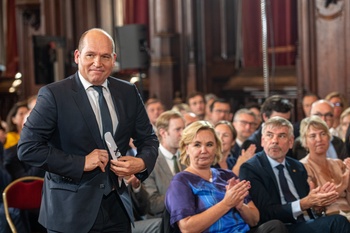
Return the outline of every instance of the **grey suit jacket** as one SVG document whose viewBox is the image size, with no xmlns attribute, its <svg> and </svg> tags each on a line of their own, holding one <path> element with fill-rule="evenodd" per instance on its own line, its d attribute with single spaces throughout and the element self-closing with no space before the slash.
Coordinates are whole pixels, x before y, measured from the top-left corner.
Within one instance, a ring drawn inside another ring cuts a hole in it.
<svg viewBox="0 0 350 233">
<path fill-rule="evenodd" d="M 47 228 L 58 232 L 88 232 L 95 221 L 107 182 L 107 172 L 103 172 L 98 168 L 89 172 L 84 172 L 85 156 L 95 149 L 105 149 L 96 119 L 85 90 L 77 73 L 61 81 L 44 86 L 39 90 L 37 102 L 29 117 L 22 131 L 18 147 L 18 155 L 20 160 L 47 171 L 45 177 L 39 222 Z M 153 169 L 157 155 L 158 141 L 153 131 L 141 98 L 135 86 L 127 82 L 109 77 L 108 84 L 117 114 L 119 123 L 115 133 L 114 138 L 123 156 L 128 148 L 130 138 L 133 138 L 139 152 L 137 156 L 143 159 L 147 168 L 143 173 L 135 174 L 142 182 Z M 128 190 L 124 188 L 117 191 L 131 220 L 133 220 L 131 202 Z"/>
<path fill-rule="evenodd" d="M 143 182 L 145 188 L 149 195 L 149 200 L 150 204 L 149 213 L 152 217 L 161 217 L 165 208 L 164 200 L 166 192 L 173 177 L 173 175 L 167 163 L 166 159 L 159 149 L 157 160 L 154 169 L 148 178 L 148 179 Z M 185 166 L 181 166 L 180 170 L 184 170 Z"/>
</svg>

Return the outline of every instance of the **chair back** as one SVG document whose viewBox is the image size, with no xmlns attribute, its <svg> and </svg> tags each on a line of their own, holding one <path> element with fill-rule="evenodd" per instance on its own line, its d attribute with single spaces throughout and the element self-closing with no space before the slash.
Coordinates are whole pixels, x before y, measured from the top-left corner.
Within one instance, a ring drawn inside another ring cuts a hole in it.
<svg viewBox="0 0 350 233">
<path fill-rule="evenodd" d="M 9 225 L 13 233 L 17 232 L 14 224 L 12 220 L 9 212 L 9 208 L 17 208 L 21 210 L 39 209 L 41 204 L 42 190 L 43 183 L 44 179 L 40 177 L 31 176 L 27 176 L 15 180 L 8 185 L 3 192 L 2 197 L 3 195 L 3 201 L 6 218 Z"/>
</svg>

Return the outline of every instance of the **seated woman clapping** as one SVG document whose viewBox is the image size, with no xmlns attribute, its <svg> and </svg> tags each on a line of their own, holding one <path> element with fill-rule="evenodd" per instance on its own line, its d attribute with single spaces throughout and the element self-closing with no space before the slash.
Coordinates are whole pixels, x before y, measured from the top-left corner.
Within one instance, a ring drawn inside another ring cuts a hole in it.
<svg viewBox="0 0 350 233">
<path fill-rule="evenodd" d="M 170 223 L 174 226 L 178 226 L 181 232 L 271 232 L 287 232 L 283 224 L 277 220 L 273 220 L 260 226 L 256 226 L 259 221 L 259 212 L 249 197 L 250 182 L 244 180 L 240 181 L 232 171 L 218 168 L 211 168 L 211 166 L 221 159 L 221 142 L 216 134 L 212 125 L 206 121 L 197 121 L 188 126 L 183 132 L 180 147 L 181 154 L 180 159 L 182 163 L 188 166 L 186 170 L 175 175 L 171 182 L 166 194 L 165 204 L 167 209 L 170 214 Z"/>
<path fill-rule="evenodd" d="M 315 186 L 322 186 L 328 182 L 335 184 L 336 190 L 339 194 L 338 199 L 332 204 L 326 207 L 325 211 L 326 215 L 335 214 L 340 214 L 346 216 L 350 221 L 350 205 L 349 170 L 342 160 L 338 159 L 327 158 L 327 152 L 330 145 L 331 135 L 327 125 L 319 116 L 312 116 L 301 120 L 300 134 L 302 145 L 310 152 L 307 156 L 300 160 L 304 165 L 308 173 L 309 179 Z"/>
</svg>

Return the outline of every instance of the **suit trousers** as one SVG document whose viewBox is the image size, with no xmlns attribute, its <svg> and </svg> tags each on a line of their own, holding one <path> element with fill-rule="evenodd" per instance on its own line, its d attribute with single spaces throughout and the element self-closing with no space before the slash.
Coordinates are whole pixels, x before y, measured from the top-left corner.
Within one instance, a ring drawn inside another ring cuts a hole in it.
<svg viewBox="0 0 350 233">
<path fill-rule="evenodd" d="M 88 232 L 91 233 L 131 233 L 131 223 L 126 211 L 116 191 L 112 191 L 109 195 L 103 196 L 98 214 L 94 224 L 93 223 L 92 229 Z M 60 232 L 48 230 L 47 233 L 58 233 Z M 78 217 L 80 216 L 75 216 Z"/>
<path fill-rule="evenodd" d="M 350 233 L 350 224 L 346 217 L 339 215 L 332 215 L 330 216 L 320 217 L 320 218 L 309 220 L 305 222 L 297 223 L 289 225 L 286 225 L 290 233 L 337 233 L 344 232 Z"/>
<path fill-rule="evenodd" d="M 279 220 L 271 220 L 257 227 L 251 228 L 251 230 L 247 232 L 249 233 L 288 233 L 288 231 L 284 224 L 284 223 Z"/>
<path fill-rule="evenodd" d="M 92 228 L 88 233 L 108 233 L 106 232 L 115 233 L 131 233 L 131 223 L 126 211 L 118 195 L 117 191 L 112 191 L 111 193 L 103 197 L 99 211 L 95 222 Z"/>
</svg>

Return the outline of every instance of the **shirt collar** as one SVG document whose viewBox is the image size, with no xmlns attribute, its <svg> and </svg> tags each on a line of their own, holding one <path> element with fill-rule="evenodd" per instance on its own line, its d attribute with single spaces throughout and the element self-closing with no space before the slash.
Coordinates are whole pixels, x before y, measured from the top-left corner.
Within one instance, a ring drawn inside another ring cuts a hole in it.
<svg viewBox="0 0 350 233">
<path fill-rule="evenodd" d="M 78 75 L 81 82 L 85 90 L 86 90 L 90 87 L 94 85 L 92 84 L 85 79 L 78 70 Z M 108 85 L 107 78 L 102 85 L 104 87 L 108 90 L 108 86 L 107 83 Z"/>
<path fill-rule="evenodd" d="M 268 160 L 272 168 L 274 168 L 280 164 L 284 165 L 285 167 L 285 159 L 281 162 L 283 163 L 280 163 L 275 160 L 271 158 L 266 154 Z"/>
<path fill-rule="evenodd" d="M 159 148 L 160 152 L 164 155 L 166 159 L 172 160 L 172 159 L 174 155 L 175 154 L 173 154 L 167 150 L 167 149 L 162 146 L 162 144 L 159 144 Z M 175 155 L 177 156 L 177 152 Z"/>
</svg>

